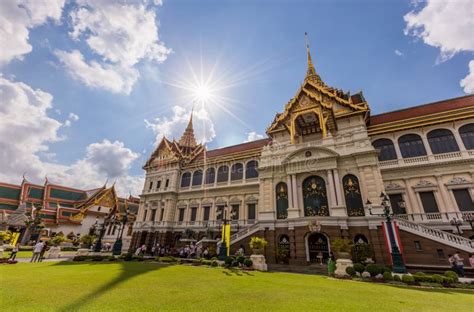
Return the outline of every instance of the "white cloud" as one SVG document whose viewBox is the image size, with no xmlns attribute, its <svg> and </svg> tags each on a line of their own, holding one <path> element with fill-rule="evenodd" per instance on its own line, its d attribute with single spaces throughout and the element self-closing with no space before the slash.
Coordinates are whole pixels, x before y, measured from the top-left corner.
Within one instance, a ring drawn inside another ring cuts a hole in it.
<svg viewBox="0 0 474 312">
<path fill-rule="evenodd" d="M 92 88 L 98 88 L 107 90 L 114 93 L 119 93 L 130 94 L 135 83 L 139 76 L 138 71 L 132 67 L 123 67 L 120 65 L 104 64 L 94 61 L 87 63 L 84 58 L 81 52 L 77 50 L 70 52 L 58 50 L 54 52 L 65 68 L 68 74 L 75 80 L 79 81 Z"/>
<path fill-rule="evenodd" d="M 189 121 L 190 115 L 188 110 L 180 106 L 173 106 L 173 115 L 170 117 L 157 118 L 153 121 L 145 120 L 146 127 L 153 130 L 156 136 L 156 140 L 155 144 L 158 144 L 164 135 L 169 139 L 175 138 L 178 140 L 181 136 Z M 193 125 L 197 142 L 206 143 L 212 141 L 216 136 L 214 124 L 208 112 L 203 108 L 195 110 L 193 114 Z"/>
<path fill-rule="evenodd" d="M 460 84 L 463 89 L 465 93 L 474 93 L 474 60 L 471 60 L 469 63 L 469 72 L 467 76 L 463 79 L 460 82 Z"/>
<path fill-rule="evenodd" d="M 398 56 L 402 56 L 404 54 L 399 50 L 397 49 L 393 52 Z"/>
<path fill-rule="evenodd" d="M 134 66 L 144 60 L 152 61 L 160 63 L 164 62 L 171 51 L 160 41 L 158 33 L 159 29 L 156 19 L 156 5 L 161 5 L 161 1 L 151 1 L 134 2 L 103 0 L 77 0 L 76 6 L 72 9 L 69 15 L 71 20 L 72 30 L 69 34 L 75 40 L 85 42 L 99 59 L 93 60 L 86 59 L 80 51 L 76 50 L 71 52 L 59 51 L 54 52 L 72 78 L 81 82 L 90 87 L 104 89 L 111 92 L 118 93 L 130 94 L 133 86 L 139 77 L 139 72 Z"/>
<path fill-rule="evenodd" d="M 249 142 L 261 139 L 263 139 L 265 136 L 254 131 L 247 133 L 247 139 L 243 142 Z"/>
<path fill-rule="evenodd" d="M 35 90 L 23 83 L 10 81 L 0 76 L 0 120 L 3 120 L 0 124 L 0 181 L 18 183 L 23 173 L 27 172 L 27 178 L 35 182 L 41 182 L 46 175 L 52 182 L 79 188 L 94 188 L 99 186 L 108 178 L 118 180 L 116 185 L 119 193 L 126 196 L 130 190 L 133 194 L 140 194 L 144 179 L 140 176 L 130 176 L 127 172 L 133 163 L 140 155 L 125 147 L 123 143 L 118 141 L 113 142 L 105 140 L 99 143 L 92 143 L 87 147 L 85 157 L 76 161 L 70 165 L 65 165 L 53 163 L 55 154 L 49 151 L 48 144 L 62 140 L 59 131 L 64 124 L 47 115 L 52 108 L 53 95 L 39 89 Z M 71 113 L 68 120 L 75 120 L 77 115 Z"/>
<path fill-rule="evenodd" d="M 71 112 L 68 116 L 69 120 L 74 121 L 75 121 L 79 120 L 79 116 L 78 115 Z"/>
<path fill-rule="evenodd" d="M 425 44 L 439 48 L 441 52 L 440 61 L 445 61 L 461 51 L 474 51 L 474 37 L 473 33 L 474 25 L 474 6 L 472 0 L 441 1 L 439 0 L 428 0 L 425 5 L 421 10 L 411 11 L 403 17 L 406 23 L 405 34 L 420 38 Z"/>
<path fill-rule="evenodd" d="M 32 51 L 32 46 L 28 43 L 30 29 L 43 24 L 49 19 L 56 22 L 60 21 L 65 0 L 27 0 L 13 1 L 8 0 L 0 2 L 0 65 L 8 63 L 14 59 L 22 59 L 22 57 Z"/>
</svg>

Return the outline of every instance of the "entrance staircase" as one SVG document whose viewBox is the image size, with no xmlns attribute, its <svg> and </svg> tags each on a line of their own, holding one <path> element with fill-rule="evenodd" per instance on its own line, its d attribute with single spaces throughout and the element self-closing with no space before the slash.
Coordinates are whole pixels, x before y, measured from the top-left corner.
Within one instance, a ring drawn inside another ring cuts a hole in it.
<svg viewBox="0 0 474 312">
<path fill-rule="evenodd" d="M 260 229 L 260 224 L 258 223 L 256 223 L 251 226 L 244 229 L 230 236 L 230 245 L 232 245 L 237 242 L 259 231 Z"/>
<path fill-rule="evenodd" d="M 440 230 L 436 229 L 417 223 L 405 220 L 401 218 L 397 218 L 397 223 L 400 229 L 413 234 L 444 244 L 469 253 L 474 253 L 474 242 L 467 238 Z"/>
</svg>

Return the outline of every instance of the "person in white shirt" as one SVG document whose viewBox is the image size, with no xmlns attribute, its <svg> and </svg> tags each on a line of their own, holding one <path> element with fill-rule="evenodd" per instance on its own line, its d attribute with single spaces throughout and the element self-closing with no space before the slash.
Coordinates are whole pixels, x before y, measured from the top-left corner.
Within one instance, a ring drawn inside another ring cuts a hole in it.
<svg viewBox="0 0 474 312">
<path fill-rule="evenodd" d="M 458 274 L 460 277 L 464 277 L 464 265 L 463 260 L 465 260 L 461 257 L 459 251 L 455 252 L 454 256 L 453 256 L 456 266 L 458 270 Z"/>
<path fill-rule="evenodd" d="M 30 261 L 31 262 L 38 262 L 40 260 L 40 256 L 42 249 L 43 251 L 44 243 L 41 241 L 40 241 L 34 246 L 33 253 L 32 257 Z"/>
</svg>

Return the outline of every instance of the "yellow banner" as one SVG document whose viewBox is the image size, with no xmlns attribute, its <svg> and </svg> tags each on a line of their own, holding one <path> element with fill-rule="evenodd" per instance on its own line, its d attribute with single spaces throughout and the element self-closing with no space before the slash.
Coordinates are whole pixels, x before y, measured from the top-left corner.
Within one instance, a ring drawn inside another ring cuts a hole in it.
<svg viewBox="0 0 474 312">
<path fill-rule="evenodd" d="M 13 232 L 12 235 L 10 243 L 13 246 L 15 246 L 20 236 L 20 232 Z"/>
<path fill-rule="evenodd" d="M 225 239 L 225 244 L 227 248 L 227 256 L 231 255 L 230 254 L 230 244 L 231 228 L 230 224 L 226 224 L 228 225 L 222 225 L 222 237 L 226 238 Z"/>
</svg>

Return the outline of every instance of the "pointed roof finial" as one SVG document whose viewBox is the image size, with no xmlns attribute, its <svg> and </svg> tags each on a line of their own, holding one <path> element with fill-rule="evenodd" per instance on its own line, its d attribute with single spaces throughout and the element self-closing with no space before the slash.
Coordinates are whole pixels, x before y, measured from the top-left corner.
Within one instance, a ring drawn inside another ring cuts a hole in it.
<svg viewBox="0 0 474 312">
<path fill-rule="evenodd" d="M 307 71 L 306 75 L 305 80 L 310 80 L 318 84 L 318 85 L 325 86 L 324 82 L 322 81 L 320 77 L 316 72 L 314 65 L 312 61 L 309 44 L 308 35 L 306 31 L 305 34 L 305 40 L 307 56 Z"/>
<path fill-rule="evenodd" d="M 187 126 L 185 130 L 178 143 L 182 146 L 185 147 L 196 147 L 197 143 L 194 135 L 193 122 L 193 118 L 194 106 L 193 106 L 189 121 Z"/>
</svg>

